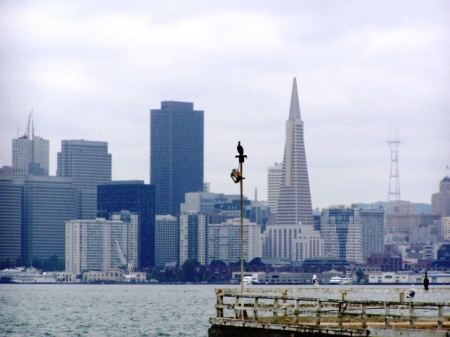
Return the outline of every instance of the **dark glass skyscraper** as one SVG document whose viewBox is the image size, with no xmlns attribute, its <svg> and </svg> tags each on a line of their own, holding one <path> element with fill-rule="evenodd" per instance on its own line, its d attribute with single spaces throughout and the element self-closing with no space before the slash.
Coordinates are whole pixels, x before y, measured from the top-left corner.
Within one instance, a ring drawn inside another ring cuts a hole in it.
<svg viewBox="0 0 450 337">
<path fill-rule="evenodd" d="M 21 186 L 13 183 L 12 180 L 12 175 L 4 175 L 0 174 L 0 260 L 10 259 L 10 263 L 15 263 L 16 259 L 21 256 L 21 244 L 22 224 L 21 213 L 22 201 Z"/>
<path fill-rule="evenodd" d="M 70 178 L 46 176 L 34 176 L 30 175 L 25 178 L 23 189 L 22 222 L 22 256 L 28 259 L 36 257 L 43 259 L 56 255 L 63 260 L 65 259 L 65 221 L 71 220 L 76 218 L 76 199 L 77 193 L 75 187 Z"/>
<path fill-rule="evenodd" d="M 138 213 L 139 217 L 138 238 L 138 267 L 143 268 L 155 265 L 155 186 L 146 184 L 142 181 L 116 181 L 105 185 L 99 185 L 97 188 L 97 203 L 98 217 L 109 219 L 110 213 L 125 210 L 132 212 Z"/>
<path fill-rule="evenodd" d="M 204 161 L 204 111 L 193 110 L 193 103 L 162 101 L 160 109 L 151 109 L 150 144 L 151 151 L 150 158 L 150 182 L 155 186 L 156 206 L 156 214 L 166 215 L 167 214 L 176 215 L 180 213 L 180 204 L 184 201 L 185 193 L 203 191 Z"/>
</svg>

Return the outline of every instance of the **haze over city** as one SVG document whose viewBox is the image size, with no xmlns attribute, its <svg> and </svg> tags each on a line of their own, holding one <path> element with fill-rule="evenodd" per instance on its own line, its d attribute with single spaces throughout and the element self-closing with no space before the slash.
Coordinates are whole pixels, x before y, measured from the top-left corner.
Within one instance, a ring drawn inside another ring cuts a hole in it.
<svg viewBox="0 0 450 337">
<path fill-rule="evenodd" d="M 292 79 L 297 78 L 313 207 L 387 200 L 390 163 L 388 139 L 394 139 L 397 127 L 401 142 L 399 156 L 401 195 L 404 200 L 430 203 L 432 193 L 438 191 L 439 181 L 449 172 L 450 78 L 450 4 L 446 1 L 379 2 L 361 1 L 330 2 L 326 1 L 248 2 L 219 2 L 193 1 L 187 8 L 176 1 L 127 4 L 76 2 L 45 2 L 21 3 L 8 1 L 0 3 L 0 64 L 2 71 L 0 82 L 0 166 L 11 165 L 11 140 L 24 133 L 29 113 L 33 108 L 35 134 L 50 141 L 50 175 L 56 175 L 56 155 L 64 138 L 107 141 L 112 158 L 112 180 L 142 179 L 149 183 L 149 109 L 158 109 L 162 100 L 194 102 L 194 109 L 205 111 L 205 182 L 211 183 L 211 192 L 239 194 L 239 190 L 229 177 L 232 168 L 237 167 L 236 146 L 240 140 L 249 159 L 245 163 L 245 195 L 253 200 L 256 187 L 259 200 L 267 200 L 267 167 L 282 161 L 285 137 L 285 123 L 288 118 Z"/>
</svg>

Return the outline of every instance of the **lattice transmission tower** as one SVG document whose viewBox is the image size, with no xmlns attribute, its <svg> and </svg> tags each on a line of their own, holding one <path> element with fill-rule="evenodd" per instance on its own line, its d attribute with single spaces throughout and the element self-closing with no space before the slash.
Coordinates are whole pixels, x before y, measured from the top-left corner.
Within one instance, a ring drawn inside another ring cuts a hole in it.
<svg viewBox="0 0 450 337">
<path fill-rule="evenodd" d="M 389 181 L 388 202 L 388 208 L 392 201 L 401 201 L 400 188 L 400 184 L 398 162 L 400 141 L 398 137 L 398 129 L 396 129 L 395 140 L 388 140 L 387 143 L 389 144 L 391 156 L 390 175 Z"/>
</svg>

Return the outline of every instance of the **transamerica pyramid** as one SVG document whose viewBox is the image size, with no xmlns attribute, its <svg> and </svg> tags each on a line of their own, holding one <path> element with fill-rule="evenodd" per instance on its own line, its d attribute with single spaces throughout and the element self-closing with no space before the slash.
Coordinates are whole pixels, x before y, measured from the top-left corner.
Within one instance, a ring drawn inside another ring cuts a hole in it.
<svg viewBox="0 0 450 337">
<path fill-rule="evenodd" d="M 289 117 L 286 123 L 286 137 L 281 180 L 277 210 L 275 221 L 275 225 L 292 225 L 301 223 L 305 225 L 313 225 L 313 219 L 311 198 L 304 142 L 304 126 L 300 114 L 300 108 L 296 80 L 294 77 L 292 90 Z"/>
</svg>

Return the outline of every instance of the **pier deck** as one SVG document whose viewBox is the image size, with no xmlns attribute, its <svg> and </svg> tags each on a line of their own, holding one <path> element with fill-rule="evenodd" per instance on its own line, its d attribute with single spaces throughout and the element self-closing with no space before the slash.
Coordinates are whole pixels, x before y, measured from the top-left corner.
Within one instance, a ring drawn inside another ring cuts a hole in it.
<svg viewBox="0 0 450 337">
<path fill-rule="evenodd" d="M 238 289 L 216 289 L 216 316 L 210 319 L 209 337 L 256 337 L 263 336 L 267 337 L 284 336 L 294 337 L 315 336 L 368 336 L 393 337 L 399 336 L 450 337 L 450 302 L 431 302 L 412 301 L 405 298 L 404 290 L 398 289 L 357 288 L 298 288 L 290 289 L 268 288 L 247 288 L 242 295 Z M 392 299 L 368 300 L 349 299 L 349 293 L 356 298 L 364 298 L 363 292 L 370 292 L 371 298 L 383 297 L 382 294 L 392 293 Z M 450 288 L 438 288 L 444 299 L 450 299 Z M 332 292 L 340 298 L 322 298 L 310 296 L 328 295 Z M 373 295 L 380 292 L 380 296 Z"/>
</svg>

